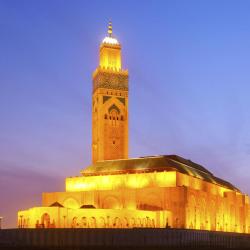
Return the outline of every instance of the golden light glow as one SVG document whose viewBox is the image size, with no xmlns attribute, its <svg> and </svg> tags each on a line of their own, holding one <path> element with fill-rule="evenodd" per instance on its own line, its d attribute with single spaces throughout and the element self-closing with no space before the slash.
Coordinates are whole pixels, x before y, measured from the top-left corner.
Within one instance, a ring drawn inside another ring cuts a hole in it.
<svg viewBox="0 0 250 250">
<path fill-rule="evenodd" d="M 68 198 L 63 202 L 63 206 L 71 209 L 79 209 L 80 207 L 79 203 L 74 199 L 72 198 Z"/>
<path fill-rule="evenodd" d="M 165 227 L 165 220 L 167 217 L 170 225 L 172 224 L 171 215 L 168 211 L 160 211 L 156 213 L 149 211 L 139 211 L 123 209 L 104 209 L 88 209 L 87 211 L 83 209 L 74 209 L 43 207 L 42 209 L 37 207 L 24 211 L 18 212 L 18 224 L 20 228 L 31 228 L 44 227 L 46 224 L 46 228 L 52 228 L 56 226 L 58 228 L 66 228 L 64 227 L 73 228 L 123 228 L 146 227 Z M 55 219 L 53 218 L 57 218 L 57 224 L 55 224 Z M 123 215 L 121 218 L 121 214 Z"/>
<path fill-rule="evenodd" d="M 102 190 L 113 190 L 121 188 L 126 188 L 139 189 L 153 187 L 157 186 L 160 187 L 174 187 L 176 184 L 176 172 L 171 171 L 169 172 L 143 173 L 137 174 L 133 174 L 125 175 L 127 174 L 115 175 L 94 176 L 84 177 L 72 177 L 66 179 L 66 192 L 72 192 Z"/>
<path fill-rule="evenodd" d="M 92 118 L 92 153 L 93 164 L 90 171 L 82 170 L 82 176 L 66 178 L 66 192 L 43 193 L 42 206 L 18 212 L 18 226 L 22 228 L 112 228 L 157 227 L 163 228 L 168 227 L 246 233 L 250 233 L 250 214 L 249 197 L 235 188 L 231 184 L 217 178 L 197 164 L 188 165 L 190 161 L 176 156 L 159 158 L 152 168 L 152 161 L 158 157 L 150 157 L 127 160 L 128 156 L 128 71 L 122 70 L 121 47 L 117 39 L 113 37 L 112 25 L 110 21 L 108 29 L 108 35 L 100 45 L 100 63 L 93 75 Z"/>
<path fill-rule="evenodd" d="M 110 44 L 112 43 L 106 44 L 105 43 L 101 45 L 100 52 L 100 67 L 106 69 L 111 69 L 116 71 L 120 71 L 121 69 L 121 51 L 120 46 L 116 45 L 117 46 L 113 46 L 116 44 Z M 112 38 L 108 38 L 107 36 L 107 39 L 114 39 Z M 106 39 L 105 37 L 104 41 Z"/>
<path fill-rule="evenodd" d="M 121 47 L 117 39 L 113 37 L 112 30 L 112 25 L 110 21 L 108 31 L 108 36 L 105 37 L 102 42 L 100 48 L 100 67 L 104 69 L 111 69 L 116 71 L 120 71 L 122 66 L 121 65 Z"/>
<path fill-rule="evenodd" d="M 45 193 L 43 196 L 43 203 L 44 207 L 38 207 L 23 211 L 18 212 L 18 218 L 19 227 L 119 227 L 132 227 L 136 226 L 151 227 L 164 227 L 167 225 L 172 227 L 233 232 L 245 233 L 250 233 L 250 217 L 244 217 L 244 213 L 249 213 L 249 197 L 241 194 L 215 184 L 204 181 L 198 178 L 173 171 L 158 172 L 95 176 L 66 178 L 66 192 L 60 193 Z M 64 207 L 48 207 L 56 201 Z M 242 204 L 247 204 L 247 211 L 242 209 Z M 89 206 L 97 207 L 95 209 L 87 208 Z M 209 200 L 206 199 L 208 193 L 209 195 Z M 86 206 L 82 210 L 80 206 Z M 143 209 L 151 210 L 147 211 Z"/>
</svg>

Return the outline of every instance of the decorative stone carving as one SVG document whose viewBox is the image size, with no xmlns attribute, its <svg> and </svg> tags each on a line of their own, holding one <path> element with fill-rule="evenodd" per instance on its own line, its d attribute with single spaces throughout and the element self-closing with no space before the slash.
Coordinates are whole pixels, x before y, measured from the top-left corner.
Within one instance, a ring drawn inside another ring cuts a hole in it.
<svg viewBox="0 0 250 250">
<path fill-rule="evenodd" d="M 128 91 L 128 72 L 126 71 L 114 71 L 102 69 L 97 69 L 93 75 L 93 92 L 98 88 L 102 88 L 119 90 L 123 90 Z"/>
</svg>

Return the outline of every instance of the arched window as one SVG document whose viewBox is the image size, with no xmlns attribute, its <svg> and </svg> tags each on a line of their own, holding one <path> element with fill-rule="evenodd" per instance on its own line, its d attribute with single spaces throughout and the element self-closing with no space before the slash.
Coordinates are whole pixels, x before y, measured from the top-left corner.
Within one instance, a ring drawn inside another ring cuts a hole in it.
<svg viewBox="0 0 250 250">
<path fill-rule="evenodd" d="M 108 118 L 107 114 L 105 114 L 104 119 L 107 119 Z"/>
<path fill-rule="evenodd" d="M 123 121 L 123 115 L 121 115 L 121 121 Z"/>
<path fill-rule="evenodd" d="M 77 217 L 74 217 L 72 221 L 71 227 L 74 228 L 78 227 L 77 226 Z"/>
<path fill-rule="evenodd" d="M 88 226 L 88 222 L 87 217 L 82 217 L 81 224 L 82 227 L 85 228 Z"/>
</svg>

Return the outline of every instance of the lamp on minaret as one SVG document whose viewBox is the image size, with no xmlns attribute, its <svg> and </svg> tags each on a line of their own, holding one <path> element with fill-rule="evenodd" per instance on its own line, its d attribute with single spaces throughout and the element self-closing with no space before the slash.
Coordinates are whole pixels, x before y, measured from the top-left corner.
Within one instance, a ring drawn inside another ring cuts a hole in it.
<svg viewBox="0 0 250 250">
<path fill-rule="evenodd" d="M 109 22 L 108 29 L 108 34 L 103 40 L 100 47 L 100 67 L 103 68 L 111 68 L 115 70 L 121 70 L 121 46 L 117 39 L 114 37 L 113 32 L 112 24 L 113 23 Z"/>
<path fill-rule="evenodd" d="M 109 22 L 108 27 L 108 33 L 100 45 L 99 67 L 94 72 L 92 78 L 93 78 L 92 115 L 92 158 L 93 162 L 103 160 L 120 159 L 124 159 L 128 158 L 128 71 L 122 69 L 121 50 L 121 45 L 113 34 L 112 22 Z"/>
</svg>

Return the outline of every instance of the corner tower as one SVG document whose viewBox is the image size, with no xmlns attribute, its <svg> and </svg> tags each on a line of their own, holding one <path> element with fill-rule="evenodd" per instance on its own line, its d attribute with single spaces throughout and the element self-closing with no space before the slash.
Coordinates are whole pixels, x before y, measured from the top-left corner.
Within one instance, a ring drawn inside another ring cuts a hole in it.
<svg viewBox="0 0 250 250">
<path fill-rule="evenodd" d="M 124 159 L 128 158 L 128 71 L 122 69 L 121 49 L 121 45 L 113 35 L 111 21 L 108 27 L 108 36 L 105 37 L 100 46 L 100 52 L 99 65 L 93 73 L 92 116 L 92 161 L 94 162 L 103 160 L 120 159 Z"/>
</svg>

